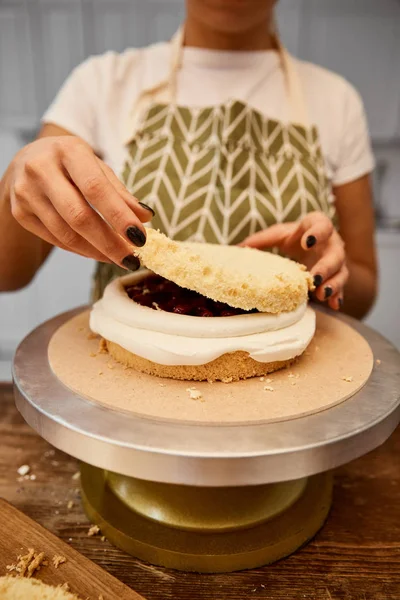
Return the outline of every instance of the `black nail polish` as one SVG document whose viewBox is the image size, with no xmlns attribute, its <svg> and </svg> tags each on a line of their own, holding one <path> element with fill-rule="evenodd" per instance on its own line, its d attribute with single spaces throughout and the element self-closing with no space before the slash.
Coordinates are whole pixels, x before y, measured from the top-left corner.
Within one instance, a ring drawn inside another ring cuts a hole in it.
<svg viewBox="0 0 400 600">
<path fill-rule="evenodd" d="M 315 287 L 319 287 L 322 283 L 323 282 L 323 278 L 320 274 L 316 274 L 314 277 L 314 285 Z"/>
<path fill-rule="evenodd" d="M 139 205 L 146 210 L 152 213 L 153 216 L 155 216 L 155 212 L 151 207 L 146 204 L 142 202 L 138 202 Z"/>
<path fill-rule="evenodd" d="M 129 239 L 135 246 L 140 247 L 144 246 L 146 242 L 146 238 L 145 234 L 137 227 L 135 226 L 131 226 L 126 230 L 126 234 Z"/>
<path fill-rule="evenodd" d="M 338 301 L 339 308 L 340 310 L 343 306 L 343 298 L 339 298 Z"/>
<path fill-rule="evenodd" d="M 132 255 L 127 255 L 121 262 L 122 265 L 127 269 L 131 271 L 135 271 L 139 269 L 140 265 L 140 261 L 136 256 Z"/>
<path fill-rule="evenodd" d="M 324 295 L 325 299 L 327 299 L 332 296 L 333 292 L 333 290 L 330 286 L 326 286 L 324 289 Z"/>
<path fill-rule="evenodd" d="M 317 241 L 315 236 L 313 235 L 309 235 L 306 240 L 307 249 L 313 247 L 316 243 Z"/>
</svg>

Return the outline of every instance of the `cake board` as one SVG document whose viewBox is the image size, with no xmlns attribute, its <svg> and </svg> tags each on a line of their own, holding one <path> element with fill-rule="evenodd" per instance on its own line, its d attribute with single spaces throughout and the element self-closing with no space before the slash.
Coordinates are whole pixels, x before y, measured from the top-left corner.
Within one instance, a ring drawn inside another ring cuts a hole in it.
<svg viewBox="0 0 400 600">
<path fill-rule="evenodd" d="M 109 408 L 68 389 L 54 374 L 48 362 L 48 345 L 55 331 L 80 311 L 74 311 L 60 316 L 44 324 L 27 337 L 18 349 L 14 364 L 16 403 L 24 418 L 50 443 L 87 463 L 82 466 L 83 502 L 88 515 L 116 545 L 149 562 L 175 568 L 208 572 L 227 571 L 253 567 L 272 562 L 292 552 L 312 537 L 323 523 L 328 513 L 331 495 L 331 470 L 375 448 L 391 434 L 400 419 L 400 391 L 399 353 L 386 340 L 364 325 L 346 317 L 338 317 L 366 339 L 373 352 L 375 364 L 367 382 L 348 399 L 329 408 L 295 418 L 227 423 L 204 421 L 200 423 L 162 418 Z"/>
</svg>

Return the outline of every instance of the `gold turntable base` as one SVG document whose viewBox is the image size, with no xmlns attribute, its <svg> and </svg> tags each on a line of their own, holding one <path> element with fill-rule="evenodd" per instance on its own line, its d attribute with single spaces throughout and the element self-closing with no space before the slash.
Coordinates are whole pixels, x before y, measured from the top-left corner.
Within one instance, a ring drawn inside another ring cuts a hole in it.
<svg viewBox="0 0 400 600">
<path fill-rule="evenodd" d="M 332 475 L 328 472 L 307 478 L 288 482 L 230 488 L 203 488 L 149 482 L 115 474 L 83 463 L 81 469 L 82 500 L 88 518 L 99 526 L 102 532 L 112 543 L 136 557 L 153 564 L 179 570 L 208 573 L 227 572 L 253 568 L 274 562 L 292 553 L 313 537 L 323 524 L 331 507 Z"/>
</svg>

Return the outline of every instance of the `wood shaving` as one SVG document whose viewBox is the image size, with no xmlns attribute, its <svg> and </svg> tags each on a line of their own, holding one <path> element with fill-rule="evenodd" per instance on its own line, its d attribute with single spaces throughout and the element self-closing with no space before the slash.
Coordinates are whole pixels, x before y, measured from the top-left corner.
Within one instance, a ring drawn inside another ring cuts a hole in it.
<svg viewBox="0 0 400 600">
<path fill-rule="evenodd" d="M 70 500 L 67 505 L 67 509 L 70 510 L 74 507 L 74 503 L 73 500 Z"/>
<path fill-rule="evenodd" d="M 351 382 L 353 381 L 353 377 L 351 376 L 346 376 L 342 377 L 342 380 L 347 382 Z"/>
<path fill-rule="evenodd" d="M 87 535 L 89 536 L 87 537 L 92 537 L 100 533 L 100 528 L 96 525 L 92 525 L 89 529 Z"/>
<path fill-rule="evenodd" d="M 72 475 L 71 479 L 74 480 L 74 481 L 79 479 L 80 477 L 80 472 L 78 471 Z"/>
<path fill-rule="evenodd" d="M 190 399 L 197 400 L 201 400 L 203 397 L 201 392 L 195 388 L 187 388 L 186 390 L 189 394 Z"/>
<path fill-rule="evenodd" d="M 24 476 L 27 475 L 30 471 L 30 466 L 25 464 L 25 465 L 20 466 L 17 470 L 17 472 L 20 476 Z"/>
<path fill-rule="evenodd" d="M 62 564 L 66 562 L 67 561 L 66 557 L 65 557 L 61 555 L 54 555 L 52 561 L 53 564 L 56 569 Z"/>
<path fill-rule="evenodd" d="M 270 386 L 264 386 L 264 390 L 266 391 L 270 391 L 270 392 L 274 391 L 274 388 Z"/>
</svg>

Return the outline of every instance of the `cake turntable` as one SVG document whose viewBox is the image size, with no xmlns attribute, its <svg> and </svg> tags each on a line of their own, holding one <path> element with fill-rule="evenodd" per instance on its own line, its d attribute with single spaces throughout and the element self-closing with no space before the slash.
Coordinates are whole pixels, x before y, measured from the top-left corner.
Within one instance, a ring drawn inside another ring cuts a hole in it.
<svg viewBox="0 0 400 600">
<path fill-rule="evenodd" d="M 110 408 L 70 389 L 55 375 L 49 363 L 48 348 L 54 333 L 62 326 L 80 315 L 82 308 L 59 316 L 41 325 L 22 342 L 16 354 L 13 369 L 16 404 L 23 417 L 48 442 L 82 461 L 81 470 L 82 501 L 87 515 L 111 542 L 135 556 L 154 564 L 182 570 L 205 572 L 225 572 L 265 565 L 288 555 L 310 540 L 324 523 L 331 504 L 332 470 L 374 449 L 387 439 L 400 421 L 400 382 L 399 353 L 388 341 L 365 325 L 343 315 L 328 318 L 348 325 L 368 342 L 374 361 L 372 371 L 364 385 L 344 401 L 313 413 L 272 421 L 267 420 L 196 422 L 185 419 L 171 419 Z M 212 389 L 226 391 L 225 383 Z M 144 394 L 143 382 L 138 388 Z"/>
</svg>

